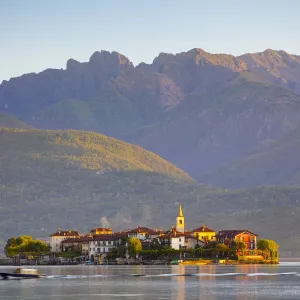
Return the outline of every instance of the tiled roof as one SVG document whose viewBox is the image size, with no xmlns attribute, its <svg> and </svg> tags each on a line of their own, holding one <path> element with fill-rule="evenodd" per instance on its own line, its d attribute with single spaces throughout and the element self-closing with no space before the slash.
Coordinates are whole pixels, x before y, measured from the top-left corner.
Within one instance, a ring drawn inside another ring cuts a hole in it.
<svg viewBox="0 0 300 300">
<path fill-rule="evenodd" d="M 96 231 L 112 231 L 112 229 L 110 228 L 104 228 L 96 227 L 98 228 L 93 228 L 91 231 L 91 232 Z"/>
<path fill-rule="evenodd" d="M 218 237 L 223 236 L 230 237 L 234 237 L 242 233 L 248 232 L 249 233 L 257 236 L 256 234 L 248 230 L 222 230 L 220 231 L 219 231 L 217 235 Z"/>
<path fill-rule="evenodd" d="M 215 231 L 209 228 L 204 225 L 200 225 L 202 226 L 198 228 L 193 230 L 193 232 L 215 232 Z"/>
<path fill-rule="evenodd" d="M 98 235 L 96 236 L 95 236 L 91 239 L 94 241 L 115 241 L 119 240 L 120 237 L 119 237 L 115 235 Z"/>
<path fill-rule="evenodd" d="M 127 233 L 147 233 L 154 232 L 154 230 L 150 228 L 144 227 L 142 227 L 138 226 L 137 228 L 130 230 L 127 231 Z"/>
<path fill-rule="evenodd" d="M 75 237 L 79 236 L 79 233 L 77 231 L 69 230 L 58 230 L 58 231 L 50 235 L 50 237 L 57 236 L 75 236 Z"/>
<path fill-rule="evenodd" d="M 62 241 L 62 243 L 66 243 L 79 242 L 87 242 L 92 240 L 93 238 L 89 236 L 83 236 L 85 237 L 72 238 L 68 238 Z"/>
<path fill-rule="evenodd" d="M 112 236 L 119 238 L 127 238 L 127 232 L 124 231 L 120 232 L 112 233 Z"/>
<path fill-rule="evenodd" d="M 115 241 L 119 240 L 120 237 L 115 235 L 96 235 L 98 236 L 90 237 L 92 236 L 87 236 L 75 238 L 68 238 L 61 242 L 63 243 L 80 242 L 98 241 Z"/>
</svg>

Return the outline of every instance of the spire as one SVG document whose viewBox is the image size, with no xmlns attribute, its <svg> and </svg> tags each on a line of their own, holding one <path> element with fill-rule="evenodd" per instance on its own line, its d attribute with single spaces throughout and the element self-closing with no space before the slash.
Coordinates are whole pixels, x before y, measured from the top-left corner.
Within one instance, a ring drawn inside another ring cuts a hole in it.
<svg viewBox="0 0 300 300">
<path fill-rule="evenodd" d="M 178 207 L 178 212 L 177 217 L 183 217 L 182 207 L 180 203 Z"/>
</svg>

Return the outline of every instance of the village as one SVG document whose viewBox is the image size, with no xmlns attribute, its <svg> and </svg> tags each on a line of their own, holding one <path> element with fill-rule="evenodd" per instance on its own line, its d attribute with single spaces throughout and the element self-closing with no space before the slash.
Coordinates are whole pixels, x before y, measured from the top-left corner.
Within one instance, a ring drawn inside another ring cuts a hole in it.
<svg viewBox="0 0 300 300">
<path fill-rule="evenodd" d="M 79 258 L 87 264 L 122 263 L 131 263 L 155 261 L 161 262 L 163 261 L 158 259 L 157 249 L 170 249 L 169 261 L 181 262 L 195 260 L 195 258 L 201 254 L 201 258 L 213 258 L 218 262 L 223 262 L 227 259 L 236 259 L 239 255 L 248 260 L 265 260 L 261 252 L 257 250 L 257 235 L 248 229 L 242 229 L 224 230 L 216 231 L 207 227 L 203 224 L 199 227 L 190 231 L 185 231 L 185 219 L 182 207 L 179 203 L 177 214 L 175 218 L 175 225 L 166 231 L 160 229 L 143 227 L 138 226 L 133 229 L 117 232 L 113 232 L 111 228 L 95 228 L 91 230 L 89 234 L 82 234 L 73 230 L 64 230 L 58 229 L 58 231 L 50 235 L 49 243 L 52 256 L 61 256 L 70 259 L 72 253 L 76 253 Z M 136 251 L 128 251 L 128 241 L 136 240 L 140 245 Z"/>
</svg>

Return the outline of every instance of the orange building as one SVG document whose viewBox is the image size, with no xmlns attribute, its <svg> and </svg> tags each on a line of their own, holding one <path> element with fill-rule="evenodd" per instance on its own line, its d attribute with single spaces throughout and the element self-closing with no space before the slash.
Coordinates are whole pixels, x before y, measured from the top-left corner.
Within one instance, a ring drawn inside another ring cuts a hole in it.
<svg viewBox="0 0 300 300">
<path fill-rule="evenodd" d="M 218 243 L 222 243 L 228 246 L 229 248 L 233 246 L 234 242 L 244 242 L 246 246 L 246 250 L 256 250 L 257 248 L 257 235 L 254 233 L 248 230 L 220 230 L 216 236 L 216 239 Z"/>
<path fill-rule="evenodd" d="M 103 235 L 111 235 L 113 233 L 111 228 L 96 228 L 92 229 L 90 233 L 92 236 Z"/>
</svg>

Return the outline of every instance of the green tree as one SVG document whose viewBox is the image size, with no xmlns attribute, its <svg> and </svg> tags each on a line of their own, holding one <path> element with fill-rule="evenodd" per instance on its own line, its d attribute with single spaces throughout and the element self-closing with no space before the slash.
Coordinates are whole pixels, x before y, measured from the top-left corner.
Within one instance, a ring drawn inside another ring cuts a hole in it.
<svg viewBox="0 0 300 300">
<path fill-rule="evenodd" d="M 273 240 L 264 239 L 260 239 L 257 243 L 257 249 L 262 251 L 264 258 L 267 259 L 271 258 L 272 259 L 277 259 L 278 257 L 278 251 L 279 245 Z"/>
<path fill-rule="evenodd" d="M 49 246 L 40 240 L 35 240 L 30 236 L 21 236 L 17 238 L 14 237 L 9 239 L 8 240 L 5 246 L 4 250 L 7 257 L 12 257 L 19 254 L 22 257 L 26 257 L 34 255 L 40 255 L 49 251 Z"/>
<path fill-rule="evenodd" d="M 221 255 L 226 255 L 224 254 L 229 252 L 229 249 L 226 245 L 222 244 L 218 243 L 220 244 L 216 244 L 216 251 L 218 255 L 223 254 Z"/>
<path fill-rule="evenodd" d="M 129 254 L 132 256 L 137 256 L 138 254 L 142 249 L 142 245 L 139 239 L 134 237 L 130 237 L 132 238 L 129 238 L 128 242 L 128 246 Z"/>
</svg>

